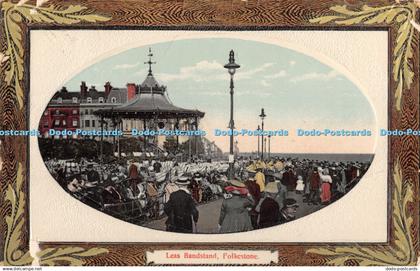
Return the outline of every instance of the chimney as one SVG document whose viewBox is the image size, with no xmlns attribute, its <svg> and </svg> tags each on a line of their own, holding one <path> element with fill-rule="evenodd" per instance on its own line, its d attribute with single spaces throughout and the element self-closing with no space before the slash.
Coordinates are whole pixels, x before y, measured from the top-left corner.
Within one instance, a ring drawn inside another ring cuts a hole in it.
<svg viewBox="0 0 420 271">
<path fill-rule="evenodd" d="M 86 86 L 86 82 L 84 81 L 82 81 L 80 87 L 80 93 L 82 97 L 85 97 L 87 95 L 87 91 L 88 87 Z"/>
<path fill-rule="evenodd" d="M 127 100 L 130 101 L 134 98 L 135 98 L 136 94 L 136 85 L 133 83 L 128 83 L 127 86 Z"/>
<path fill-rule="evenodd" d="M 105 97 L 107 98 L 110 93 L 112 89 L 112 87 L 110 83 L 111 82 L 106 82 L 105 86 L 104 84 L 105 92 Z"/>
</svg>

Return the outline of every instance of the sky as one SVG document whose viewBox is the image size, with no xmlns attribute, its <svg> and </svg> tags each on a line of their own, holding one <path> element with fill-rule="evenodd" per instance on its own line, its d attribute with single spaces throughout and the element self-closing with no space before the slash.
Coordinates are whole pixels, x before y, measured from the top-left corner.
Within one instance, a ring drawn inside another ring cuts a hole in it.
<svg viewBox="0 0 420 271">
<path fill-rule="evenodd" d="M 263 107 L 266 114 L 265 126 L 267 130 L 287 129 L 290 136 L 271 138 L 271 151 L 286 153 L 372 153 L 374 149 L 375 137 L 296 137 L 296 129 L 370 129 L 375 130 L 375 116 L 370 103 L 358 88 L 351 81 L 334 69 L 307 55 L 275 45 L 252 41 L 233 39 L 214 39 L 201 39 L 181 40 L 150 45 L 153 55 L 153 61 L 157 62 L 152 68 L 155 77 L 159 83 L 167 86 L 169 98 L 175 105 L 186 108 L 199 110 L 205 112 L 205 116 L 201 123 L 201 129 L 205 130 L 209 139 L 214 141 L 224 152 L 229 150 L 229 137 L 214 137 L 214 129 L 227 129 L 229 121 L 229 75 L 222 65 L 227 64 L 231 48 L 235 51 L 235 61 L 241 66 L 234 75 L 235 89 L 234 99 L 235 109 L 235 129 L 255 129 L 261 121 L 258 116 Z M 64 85 L 71 91 L 79 91 L 80 81 L 86 81 L 88 85 L 95 85 L 100 91 L 107 80 L 115 87 L 125 87 L 127 83 L 140 84 L 146 76 L 149 45 L 138 48 L 131 49 L 98 62 L 85 69 Z M 243 152 L 257 151 L 257 137 L 237 137 L 239 149 Z"/>
</svg>

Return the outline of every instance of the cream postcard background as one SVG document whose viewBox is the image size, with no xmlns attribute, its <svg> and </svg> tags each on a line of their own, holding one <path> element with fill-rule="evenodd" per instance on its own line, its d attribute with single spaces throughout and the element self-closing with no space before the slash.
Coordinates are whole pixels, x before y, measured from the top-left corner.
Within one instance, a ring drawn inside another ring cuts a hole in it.
<svg viewBox="0 0 420 271">
<path fill-rule="evenodd" d="M 30 137 L 30 216 L 31 240 L 34 244 L 39 241 L 110 242 L 386 242 L 387 235 L 387 137 L 376 137 L 375 158 L 369 170 L 358 185 L 344 197 L 330 206 L 312 214 L 284 225 L 246 233 L 239 233 L 219 235 L 205 234 L 185 235 L 152 230 L 121 221 L 85 205 L 64 192 L 48 172 L 44 165 L 38 149 L 37 138 Z M 67 81 L 88 66 L 100 60 L 129 49 L 159 42 L 192 38 L 224 37 L 258 41 L 275 44 L 293 49 L 314 57 L 341 72 L 356 84 L 371 102 L 376 114 L 376 136 L 378 128 L 387 128 L 388 36 L 386 31 L 275 31 L 235 32 L 161 31 L 109 30 L 105 31 L 91 30 L 33 30 L 30 34 L 31 43 L 30 54 L 30 129 L 37 129 L 39 120 L 52 95 Z"/>
</svg>

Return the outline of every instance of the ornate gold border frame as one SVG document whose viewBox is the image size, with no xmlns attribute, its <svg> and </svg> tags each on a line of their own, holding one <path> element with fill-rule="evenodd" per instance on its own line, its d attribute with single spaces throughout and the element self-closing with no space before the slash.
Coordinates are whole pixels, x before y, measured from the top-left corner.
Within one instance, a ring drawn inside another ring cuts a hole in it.
<svg viewBox="0 0 420 271">
<path fill-rule="evenodd" d="M 418 16 L 419 0 L 376 1 L 346 0 L 342 1 L 324 0 L 317 1 L 299 0 L 157 0 L 153 1 L 143 0 L 136 1 L 120 0 L 99 1 L 89 0 L 79 1 L 41 0 L 0 0 L 0 104 L 1 128 L 21 130 L 28 128 L 28 34 L 32 28 L 110 28 L 115 26 L 130 28 L 144 28 L 220 29 L 231 28 L 258 29 L 295 29 L 320 30 L 384 29 L 389 32 L 390 62 L 390 77 L 389 129 L 419 129 L 419 33 Z M 283 244 L 279 243 L 265 244 L 238 243 L 232 244 L 135 244 L 83 243 L 73 244 L 47 243 L 41 244 L 41 250 L 37 255 L 39 265 L 146 265 L 146 252 L 158 249 L 262 249 L 279 251 L 278 265 L 416 265 L 419 243 L 419 202 L 418 189 L 419 139 L 414 136 L 390 138 L 389 179 L 391 190 L 389 204 L 391 211 L 389 241 L 383 244 Z M 34 255 L 29 254 L 29 202 L 27 196 L 29 192 L 28 181 L 28 138 L 4 137 L 1 141 L 0 150 L 1 166 L 0 201 L 1 265 L 31 265 Z"/>
</svg>

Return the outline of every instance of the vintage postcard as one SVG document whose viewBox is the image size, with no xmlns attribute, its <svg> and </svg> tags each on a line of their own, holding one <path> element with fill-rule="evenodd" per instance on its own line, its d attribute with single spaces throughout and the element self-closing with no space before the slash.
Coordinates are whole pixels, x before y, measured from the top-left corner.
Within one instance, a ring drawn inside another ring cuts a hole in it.
<svg viewBox="0 0 420 271">
<path fill-rule="evenodd" d="M 73 3 L 69 1 L 2 1 L 1 104 L 3 122 L 0 132 L 2 168 L 2 265 L 115 265 L 297 265 L 301 266 L 342 265 L 408 266 L 417 264 L 418 239 L 419 83 L 417 1 L 368 3 L 323 1 L 318 3 L 303 1 L 212 1 L 98 2 Z"/>
</svg>

